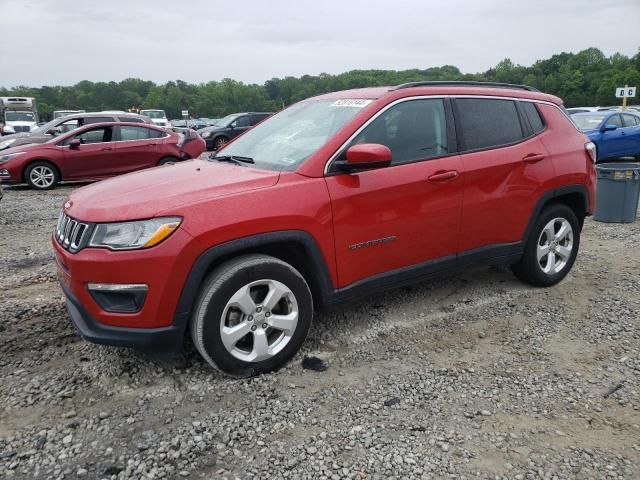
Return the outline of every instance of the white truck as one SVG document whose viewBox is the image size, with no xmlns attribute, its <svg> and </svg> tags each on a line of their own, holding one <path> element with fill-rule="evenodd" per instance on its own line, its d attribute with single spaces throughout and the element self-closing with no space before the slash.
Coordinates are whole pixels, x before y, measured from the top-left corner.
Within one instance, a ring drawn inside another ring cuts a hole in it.
<svg viewBox="0 0 640 480">
<path fill-rule="evenodd" d="M 154 124 L 158 126 L 165 127 L 170 127 L 171 125 L 168 119 L 164 110 L 156 109 L 144 109 L 139 111 L 139 114 L 149 117 Z"/>
<path fill-rule="evenodd" d="M 0 133 L 4 135 L 25 132 L 29 132 L 38 127 L 38 116 L 35 97 L 25 97 L 13 96 L 11 97 L 0 97 Z"/>
</svg>

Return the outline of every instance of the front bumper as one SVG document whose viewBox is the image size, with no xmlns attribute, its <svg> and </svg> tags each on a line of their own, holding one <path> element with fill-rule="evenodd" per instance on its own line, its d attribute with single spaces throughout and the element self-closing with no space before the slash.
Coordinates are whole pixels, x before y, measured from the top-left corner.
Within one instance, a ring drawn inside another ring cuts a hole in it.
<svg viewBox="0 0 640 480">
<path fill-rule="evenodd" d="M 171 353 L 180 347 L 190 313 L 177 310 L 178 300 L 191 266 L 199 251 L 195 242 L 183 229 L 179 229 L 166 241 L 150 249 L 123 251 L 112 251 L 100 248 L 85 248 L 76 253 L 67 252 L 52 236 L 52 242 L 60 282 L 67 299 L 67 307 L 71 318 L 83 337 L 90 341 L 101 344 L 131 347 L 155 353 Z M 89 289 L 91 283 L 118 284 L 143 284 L 148 286 L 148 292 L 140 309 L 127 313 L 110 311 L 98 302 Z"/>
<path fill-rule="evenodd" d="M 84 339 L 97 344 L 132 348 L 151 354 L 171 354 L 177 352 L 181 347 L 184 335 L 184 328 L 174 325 L 167 327 L 149 329 L 118 327 L 109 326 L 97 322 L 84 308 L 61 280 L 60 284 L 66 297 L 66 307 L 74 325 Z"/>
</svg>

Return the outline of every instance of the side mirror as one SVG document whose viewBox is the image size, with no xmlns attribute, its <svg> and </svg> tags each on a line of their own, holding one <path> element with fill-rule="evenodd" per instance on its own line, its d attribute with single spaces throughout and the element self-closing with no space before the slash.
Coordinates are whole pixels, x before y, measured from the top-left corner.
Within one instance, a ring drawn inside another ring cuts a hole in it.
<svg viewBox="0 0 640 480">
<path fill-rule="evenodd" d="M 79 148 L 81 144 L 81 140 L 76 138 L 76 139 L 71 140 L 69 143 L 69 148 L 72 149 L 77 149 Z"/>
<path fill-rule="evenodd" d="M 392 158 L 392 152 L 387 146 L 380 144 L 369 144 L 366 143 L 354 145 L 346 151 L 346 161 L 337 162 L 336 164 L 341 171 L 349 171 L 380 168 L 386 167 L 390 165 Z"/>
<path fill-rule="evenodd" d="M 616 125 L 610 124 L 606 124 L 602 129 L 602 131 L 609 131 L 616 130 L 618 127 Z"/>
<path fill-rule="evenodd" d="M 46 132 L 48 135 L 57 136 L 63 133 L 61 128 L 59 127 L 54 127 L 52 128 Z"/>
</svg>

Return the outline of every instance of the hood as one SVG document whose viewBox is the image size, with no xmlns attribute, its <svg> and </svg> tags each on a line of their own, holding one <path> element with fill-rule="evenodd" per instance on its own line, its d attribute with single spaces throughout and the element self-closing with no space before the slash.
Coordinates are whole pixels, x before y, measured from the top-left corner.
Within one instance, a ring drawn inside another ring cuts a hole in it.
<svg viewBox="0 0 640 480">
<path fill-rule="evenodd" d="M 191 160 L 132 173 L 84 187 L 73 192 L 65 204 L 65 212 L 72 217 L 85 221 L 96 222 L 120 221 L 151 218 L 160 214 L 179 214 L 178 208 L 215 198 L 276 185 L 280 172 L 259 169 L 214 161 L 198 160 Z"/>
<path fill-rule="evenodd" d="M 35 138 L 37 139 L 38 137 L 29 137 L 27 138 L 19 138 L 13 143 L 11 147 L 6 149 L 0 150 L 0 156 L 4 156 L 13 154 L 19 152 L 28 152 L 35 149 L 42 148 L 42 145 L 39 143 L 33 143 Z M 5 137 L 0 137 L 0 142 L 2 142 Z M 20 142 L 19 145 L 14 146 L 16 142 Z"/>
<path fill-rule="evenodd" d="M 27 137 L 31 136 L 33 134 L 30 132 L 20 132 L 16 133 L 10 134 L 0 136 L 0 142 L 4 141 L 5 140 Z"/>
</svg>

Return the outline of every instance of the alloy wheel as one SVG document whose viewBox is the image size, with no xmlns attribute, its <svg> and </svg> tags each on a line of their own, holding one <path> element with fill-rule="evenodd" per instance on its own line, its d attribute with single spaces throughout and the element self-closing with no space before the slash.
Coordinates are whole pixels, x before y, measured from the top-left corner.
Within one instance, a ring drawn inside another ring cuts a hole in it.
<svg viewBox="0 0 640 480">
<path fill-rule="evenodd" d="M 538 263 L 541 269 L 545 274 L 552 275 L 556 274 L 563 270 L 567 264 L 571 256 L 573 249 L 573 229 L 569 221 L 563 218 L 558 217 L 553 219 L 546 224 L 541 233 L 538 240 L 536 253 Z"/>
<path fill-rule="evenodd" d="M 229 353 L 237 359 L 247 362 L 260 362 L 268 359 L 278 354 L 290 341 L 296 329 L 298 321 L 299 310 L 297 301 L 292 291 L 284 284 L 278 281 L 269 279 L 264 279 L 249 283 L 238 290 L 228 301 L 223 311 L 220 324 L 220 331 L 222 342 Z"/>
<path fill-rule="evenodd" d="M 55 172 L 49 167 L 43 165 L 39 165 L 32 169 L 29 175 L 32 184 L 39 188 L 47 188 L 52 186 L 55 180 Z"/>
</svg>

